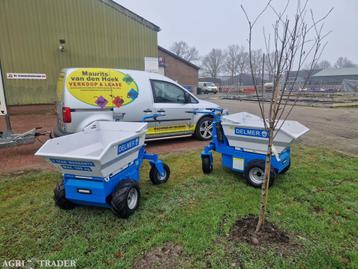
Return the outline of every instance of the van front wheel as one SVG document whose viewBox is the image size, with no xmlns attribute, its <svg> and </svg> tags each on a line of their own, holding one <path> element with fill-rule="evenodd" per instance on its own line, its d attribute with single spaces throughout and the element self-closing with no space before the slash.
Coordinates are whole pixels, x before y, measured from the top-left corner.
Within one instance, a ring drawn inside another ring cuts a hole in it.
<svg viewBox="0 0 358 269">
<path fill-rule="evenodd" d="M 213 120 L 211 117 L 205 116 L 199 120 L 196 127 L 195 134 L 196 138 L 203 141 L 208 140 L 210 140 L 212 137 L 213 124 Z"/>
</svg>

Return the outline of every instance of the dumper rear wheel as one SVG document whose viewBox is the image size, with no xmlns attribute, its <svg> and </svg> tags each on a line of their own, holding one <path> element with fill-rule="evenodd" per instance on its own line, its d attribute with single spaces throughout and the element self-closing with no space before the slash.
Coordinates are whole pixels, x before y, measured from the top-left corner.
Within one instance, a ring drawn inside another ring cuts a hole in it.
<svg viewBox="0 0 358 269">
<path fill-rule="evenodd" d="M 213 170 L 213 165 L 209 157 L 208 156 L 204 156 L 203 158 L 202 156 L 202 169 L 204 174 L 210 174 Z"/>
<path fill-rule="evenodd" d="M 120 184 L 117 188 L 113 193 L 111 202 L 112 210 L 116 216 L 123 218 L 127 218 L 135 212 L 139 205 L 140 189 L 137 183 L 131 180 L 129 180 Z"/>
<path fill-rule="evenodd" d="M 256 188 L 260 188 L 261 187 L 264 180 L 265 162 L 266 161 L 260 160 L 255 160 L 251 162 L 250 162 L 244 172 L 244 176 L 248 184 Z M 269 184 L 270 188 L 272 186 L 277 176 L 276 170 L 271 167 L 270 179 Z"/>
<path fill-rule="evenodd" d="M 151 168 L 149 176 L 150 176 L 150 179 L 154 185 L 157 185 L 162 184 L 168 181 L 170 174 L 170 168 L 164 163 L 163 162 L 164 174 L 162 177 L 156 167 L 153 165 Z"/>
<path fill-rule="evenodd" d="M 70 210 L 74 208 L 76 206 L 72 202 L 66 199 L 65 194 L 65 188 L 63 180 L 61 182 L 57 183 L 57 184 L 54 190 L 54 196 L 55 204 L 62 209 L 66 210 Z"/>
</svg>

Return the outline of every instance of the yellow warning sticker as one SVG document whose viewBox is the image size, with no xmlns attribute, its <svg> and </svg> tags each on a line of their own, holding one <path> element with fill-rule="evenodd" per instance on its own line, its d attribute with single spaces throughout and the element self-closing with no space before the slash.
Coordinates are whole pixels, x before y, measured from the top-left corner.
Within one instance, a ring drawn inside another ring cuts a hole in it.
<svg viewBox="0 0 358 269">
<path fill-rule="evenodd" d="M 244 159 L 240 158 L 233 158 L 233 169 L 242 170 L 244 170 Z"/>
<path fill-rule="evenodd" d="M 74 71 L 67 77 L 66 82 L 67 91 L 76 98 L 84 103 L 102 108 L 109 108 L 125 106 L 137 99 L 139 92 L 138 86 L 134 80 L 128 75 L 116 70 L 100 68 L 81 68 Z"/>
</svg>

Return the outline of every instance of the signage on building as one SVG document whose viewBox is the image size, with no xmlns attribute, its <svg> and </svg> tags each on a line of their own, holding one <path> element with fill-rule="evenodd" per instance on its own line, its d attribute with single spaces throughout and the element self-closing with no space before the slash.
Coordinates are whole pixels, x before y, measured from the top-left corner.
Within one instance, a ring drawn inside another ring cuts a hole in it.
<svg viewBox="0 0 358 269">
<path fill-rule="evenodd" d="M 154 57 L 145 57 L 145 71 L 149 72 L 153 72 L 158 73 L 159 71 L 159 63 L 158 58 Z"/>
<path fill-rule="evenodd" d="M 7 73 L 7 79 L 12 80 L 46 80 L 47 78 L 46 74 L 38 73 Z"/>
<path fill-rule="evenodd" d="M 159 65 L 159 67 L 165 67 L 165 58 L 163 57 L 158 57 Z"/>
</svg>

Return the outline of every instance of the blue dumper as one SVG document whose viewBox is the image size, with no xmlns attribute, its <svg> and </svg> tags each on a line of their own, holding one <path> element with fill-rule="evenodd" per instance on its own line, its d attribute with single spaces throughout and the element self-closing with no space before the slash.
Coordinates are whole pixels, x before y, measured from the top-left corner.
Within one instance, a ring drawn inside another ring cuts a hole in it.
<svg viewBox="0 0 358 269">
<path fill-rule="evenodd" d="M 127 218 L 138 208 L 140 195 L 139 179 L 140 181 L 139 171 L 144 160 L 148 160 L 151 166 L 149 177 L 153 184 L 162 184 L 168 180 L 170 173 L 169 167 L 158 159 L 158 155 L 146 153 L 144 141 L 148 123 L 130 122 L 112 122 L 98 121 L 87 127 L 81 132 L 49 140 L 37 151 L 36 155 L 44 157 L 47 161 L 58 168 L 63 173 L 63 180 L 58 183 L 54 191 L 54 197 L 56 205 L 63 209 L 72 209 L 77 205 L 97 206 L 111 208 L 116 215 L 123 218 Z"/>
<path fill-rule="evenodd" d="M 261 118 L 256 115 L 244 112 L 228 115 L 223 115 L 223 109 L 212 109 L 201 111 L 192 111 L 189 113 L 203 113 L 213 116 L 212 133 L 212 140 L 209 145 L 205 147 L 201 154 L 203 172 L 207 174 L 212 172 L 213 168 L 213 156 L 212 151 L 216 151 L 222 155 L 222 166 L 231 170 L 243 173 L 247 183 L 254 187 L 261 187 L 264 178 L 265 160 L 267 150 L 269 135 L 268 131 L 264 128 L 264 124 Z M 278 122 L 278 126 L 282 126 L 282 128 L 276 132 L 273 145 L 273 153 L 271 167 L 270 187 L 279 173 L 285 173 L 291 166 L 290 143 L 310 130 L 308 128 L 296 121 L 288 121 L 283 122 Z"/>
</svg>

